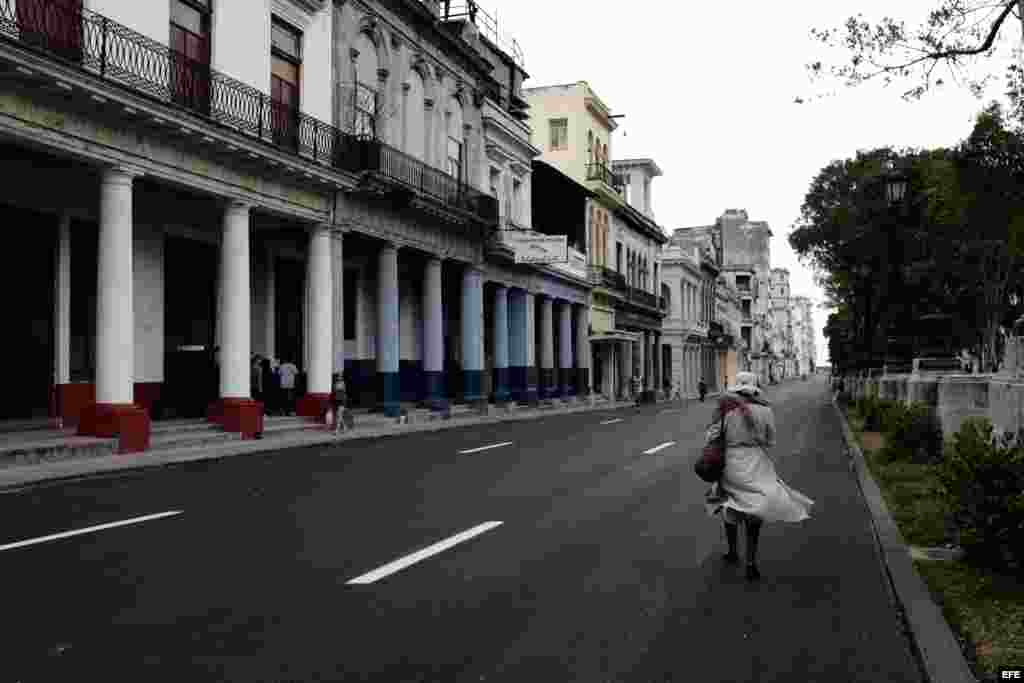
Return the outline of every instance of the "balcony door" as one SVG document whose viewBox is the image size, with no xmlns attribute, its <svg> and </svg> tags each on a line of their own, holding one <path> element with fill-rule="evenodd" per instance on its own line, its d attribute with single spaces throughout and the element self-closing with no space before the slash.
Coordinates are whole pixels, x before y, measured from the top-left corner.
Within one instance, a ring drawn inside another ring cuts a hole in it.
<svg viewBox="0 0 1024 683">
<path fill-rule="evenodd" d="M 300 79 L 301 73 L 301 32 L 275 17 L 272 24 L 271 66 L 271 126 L 274 143 L 297 151 L 299 144 Z"/>
<path fill-rule="evenodd" d="M 21 33 L 21 41 L 54 53 L 66 59 L 77 62 L 82 60 L 83 37 L 82 0 L 19 0 L 16 4 L 18 26 Z"/>
<path fill-rule="evenodd" d="M 170 28 L 170 84 L 172 99 L 175 103 L 203 114 L 209 114 L 211 74 L 210 65 L 210 32 L 211 22 L 209 0 L 172 0 Z"/>
</svg>

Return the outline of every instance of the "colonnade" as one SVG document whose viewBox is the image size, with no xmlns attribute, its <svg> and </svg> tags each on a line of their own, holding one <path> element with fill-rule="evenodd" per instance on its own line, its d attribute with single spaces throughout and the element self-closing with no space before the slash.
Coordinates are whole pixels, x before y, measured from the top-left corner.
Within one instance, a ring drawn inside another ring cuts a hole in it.
<svg viewBox="0 0 1024 683">
<path fill-rule="evenodd" d="M 134 368 L 133 247 L 133 172 L 120 168 L 107 168 L 101 178 L 97 264 L 95 404 L 86 409 L 79 424 L 79 433 L 106 436 L 121 435 L 122 451 L 148 448 L 149 416 L 133 403 Z M 570 396 L 574 385 L 582 395 L 589 391 L 589 307 L 498 283 L 493 298 L 494 398 L 499 401 Z M 250 204 L 227 201 L 222 214 L 218 290 L 219 400 L 210 410 L 210 418 L 245 437 L 262 433 L 263 410 L 251 397 L 251 337 Z M 307 288 L 307 394 L 298 401 L 297 413 L 309 417 L 321 417 L 330 398 L 332 372 L 341 370 L 345 363 L 340 314 L 343 301 L 340 273 L 341 234 L 332 235 L 328 225 L 314 225 L 308 229 Z M 400 413 L 399 245 L 384 242 L 377 255 L 376 365 L 380 406 L 389 416 Z M 478 266 L 466 265 L 462 273 L 461 306 L 462 398 L 468 402 L 483 401 L 484 346 L 484 273 Z M 426 399 L 433 407 L 444 403 L 444 353 L 441 259 L 428 255 L 423 272 L 423 367 Z M 559 373 L 555 376 L 555 331 L 557 324 Z M 539 330 L 533 329 L 539 305 Z"/>
</svg>

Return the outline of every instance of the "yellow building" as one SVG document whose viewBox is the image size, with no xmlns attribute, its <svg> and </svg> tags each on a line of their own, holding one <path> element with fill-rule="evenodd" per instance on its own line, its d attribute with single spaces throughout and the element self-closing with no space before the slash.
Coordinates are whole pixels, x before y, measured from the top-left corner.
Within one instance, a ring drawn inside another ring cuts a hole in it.
<svg viewBox="0 0 1024 683">
<path fill-rule="evenodd" d="M 540 159 L 586 187 L 593 193 L 587 208 L 587 259 L 590 282 L 594 285 L 591 314 L 592 380 L 596 393 L 621 397 L 632 395 L 630 379 L 639 375 L 646 399 L 664 391 L 665 349 L 661 341 L 661 326 L 667 303 L 662 295 L 659 268 L 660 247 L 668 238 L 654 220 L 651 208 L 651 180 L 662 173 L 651 159 L 612 161 L 612 134 L 617 127 L 616 117 L 585 80 L 574 83 L 523 89 L 529 105 L 532 144 L 543 151 Z"/>
</svg>

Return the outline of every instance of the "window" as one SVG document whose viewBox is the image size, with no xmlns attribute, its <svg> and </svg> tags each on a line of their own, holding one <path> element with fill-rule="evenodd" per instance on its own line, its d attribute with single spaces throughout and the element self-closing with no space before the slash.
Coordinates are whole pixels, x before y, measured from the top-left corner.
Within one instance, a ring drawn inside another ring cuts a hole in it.
<svg viewBox="0 0 1024 683">
<path fill-rule="evenodd" d="M 658 284 L 658 265 L 656 262 L 654 265 L 654 272 L 653 283 L 656 288 Z"/>
<path fill-rule="evenodd" d="M 301 47 L 301 32 L 273 16 L 271 31 L 271 131 L 275 143 L 297 149 L 298 145 L 300 93 Z"/>
<path fill-rule="evenodd" d="M 178 104 L 205 113 L 209 112 L 210 90 L 210 30 L 211 22 L 209 0 L 172 0 L 170 11 L 170 74 L 172 98 Z"/>
<path fill-rule="evenodd" d="M 406 131 L 405 148 L 407 153 L 419 160 L 425 160 L 426 134 L 425 90 L 422 76 L 416 70 L 412 70 L 408 79 L 409 88 L 405 98 L 405 127 Z"/>
<path fill-rule="evenodd" d="M 446 171 L 454 178 L 463 179 L 463 150 L 464 144 L 463 115 L 461 103 L 453 97 L 449 100 L 450 110 L 447 115 L 447 121 L 448 137 L 446 154 L 447 166 Z"/>
<path fill-rule="evenodd" d="M 549 121 L 550 131 L 550 150 L 564 150 L 568 149 L 568 121 L 565 117 L 561 119 L 552 119 Z"/>
<path fill-rule="evenodd" d="M 622 259 L 623 255 L 623 246 L 621 242 L 616 242 L 616 271 L 621 274 L 623 269 Z"/>
<path fill-rule="evenodd" d="M 751 318 L 751 299 L 745 299 L 741 302 L 742 306 L 742 311 L 744 318 Z"/>
<path fill-rule="evenodd" d="M 736 275 L 736 283 L 737 287 L 740 291 L 749 292 L 750 290 L 750 275 Z"/>
<path fill-rule="evenodd" d="M 512 218 L 518 223 L 522 221 L 521 209 L 522 203 L 522 182 L 518 179 L 513 179 L 512 194 Z"/>
<path fill-rule="evenodd" d="M 21 30 L 20 38 L 23 42 L 56 52 L 70 61 L 80 61 L 82 57 L 82 0 L 19 0 L 15 3 L 18 25 Z M 10 13 L 9 2 L 5 8 Z"/>
</svg>

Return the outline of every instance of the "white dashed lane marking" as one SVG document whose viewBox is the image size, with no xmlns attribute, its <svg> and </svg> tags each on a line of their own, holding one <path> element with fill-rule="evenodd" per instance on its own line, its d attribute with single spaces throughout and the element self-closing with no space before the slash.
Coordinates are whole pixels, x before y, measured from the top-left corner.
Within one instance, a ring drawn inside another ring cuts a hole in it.
<svg viewBox="0 0 1024 683">
<path fill-rule="evenodd" d="M 656 453 L 675 444 L 677 442 L 666 442 L 659 445 L 649 449 L 643 452 L 643 454 L 648 455 Z"/>
<path fill-rule="evenodd" d="M 599 424 L 603 425 L 613 424 L 616 423 L 621 422 L 624 420 L 621 418 L 614 418 L 616 419 L 612 419 L 604 421 Z"/>
<path fill-rule="evenodd" d="M 470 454 L 491 449 L 512 445 L 513 442 L 503 442 L 501 443 L 493 444 L 485 446 L 470 449 L 462 450 L 458 451 L 459 454 Z"/>
<path fill-rule="evenodd" d="M 501 521 L 489 521 L 481 524 L 420 550 L 396 560 L 379 568 L 348 581 L 347 584 L 361 585 L 370 584 L 461 543 L 503 524 Z"/>
<path fill-rule="evenodd" d="M 0 545 L 0 551 L 9 550 L 61 539 L 94 532 L 181 514 L 181 509 L 132 518 L 58 533 L 26 540 Z"/>
</svg>

